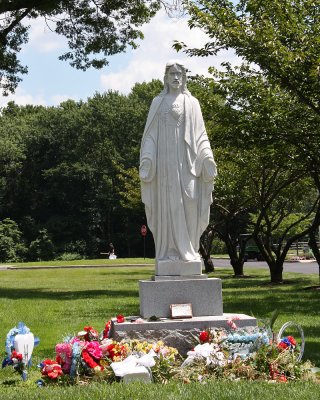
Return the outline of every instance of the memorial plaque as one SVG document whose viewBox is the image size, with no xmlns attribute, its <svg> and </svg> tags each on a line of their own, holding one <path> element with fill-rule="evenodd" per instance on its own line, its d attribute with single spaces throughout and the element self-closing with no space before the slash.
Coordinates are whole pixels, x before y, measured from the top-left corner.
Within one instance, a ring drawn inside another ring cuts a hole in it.
<svg viewBox="0 0 320 400">
<path fill-rule="evenodd" d="M 172 304 L 170 305 L 171 313 L 171 317 L 172 319 L 181 318 L 192 318 L 192 307 L 191 303 L 186 303 L 188 304 Z"/>
</svg>

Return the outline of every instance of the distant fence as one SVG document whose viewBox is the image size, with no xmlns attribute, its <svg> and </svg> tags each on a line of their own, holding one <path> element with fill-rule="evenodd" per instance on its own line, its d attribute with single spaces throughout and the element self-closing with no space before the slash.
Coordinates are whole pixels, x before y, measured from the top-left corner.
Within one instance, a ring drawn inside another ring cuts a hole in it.
<svg viewBox="0 0 320 400">
<path fill-rule="evenodd" d="M 302 242 L 297 241 L 290 246 L 290 253 L 293 253 L 298 256 L 313 256 L 313 254 L 308 244 L 308 242 Z M 320 247 L 320 242 L 317 242 L 317 245 L 319 249 Z"/>
</svg>

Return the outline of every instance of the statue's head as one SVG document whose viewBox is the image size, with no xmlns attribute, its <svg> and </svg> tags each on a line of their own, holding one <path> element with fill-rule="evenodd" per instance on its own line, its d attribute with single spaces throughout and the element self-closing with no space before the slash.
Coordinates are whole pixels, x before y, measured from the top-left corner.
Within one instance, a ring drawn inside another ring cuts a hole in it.
<svg viewBox="0 0 320 400">
<path fill-rule="evenodd" d="M 186 82 L 186 69 L 182 62 L 178 60 L 173 60 L 168 62 L 167 62 L 165 70 L 164 81 L 164 89 L 162 93 L 164 94 L 169 92 L 169 86 L 170 84 L 174 84 L 175 83 L 171 81 L 175 78 L 171 78 L 175 72 L 179 75 L 176 75 L 176 79 L 180 79 L 181 92 L 190 94 L 189 93 L 187 89 Z"/>
</svg>

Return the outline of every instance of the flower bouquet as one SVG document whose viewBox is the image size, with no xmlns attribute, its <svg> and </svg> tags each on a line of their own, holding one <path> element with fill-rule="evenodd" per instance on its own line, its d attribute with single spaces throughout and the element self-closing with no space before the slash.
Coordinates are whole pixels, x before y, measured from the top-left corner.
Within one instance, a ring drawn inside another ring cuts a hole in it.
<svg viewBox="0 0 320 400">
<path fill-rule="evenodd" d="M 6 337 L 6 349 L 7 357 L 3 360 L 2 365 L 2 369 L 6 366 L 13 366 L 13 369 L 20 374 L 23 380 L 27 380 L 28 374 L 27 370 L 31 365 L 31 358 L 34 346 L 38 345 L 40 341 L 38 337 L 34 337 L 33 333 L 31 333 L 29 328 L 22 322 L 19 322 L 17 326 L 11 329 L 8 333 Z"/>
</svg>

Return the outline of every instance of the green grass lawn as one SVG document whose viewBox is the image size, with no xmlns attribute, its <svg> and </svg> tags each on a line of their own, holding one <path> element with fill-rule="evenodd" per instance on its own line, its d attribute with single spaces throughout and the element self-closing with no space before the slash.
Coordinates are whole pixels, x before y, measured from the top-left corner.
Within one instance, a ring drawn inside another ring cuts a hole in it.
<svg viewBox="0 0 320 400">
<path fill-rule="evenodd" d="M 149 279 L 154 272 L 154 267 L 147 266 L 71 269 L 38 269 L 0 270 L 0 293 L 0 341 L 3 345 L 1 354 L 5 356 L 4 345 L 7 332 L 20 321 L 24 321 L 34 334 L 40 337 L 41 343 L 34 351 L 33 361 L 35 365 L 44 358 L 54 358 L 54 347 L 68 333 L 76 333 L 86 325 L 91 325 L 101 332 L 106 321 L 120 313 L 127 315 L 138 315 L 139 308 L 138 279 Z M 108 399 L 147 399 L 157 396 L 157 399 L 207 399 L 255 399 L 262 396 L 266 399 L 316 399 L 319 392 L 319 385 L 310 383 L 280 384 L 267 384 L 244 382 L 216 382 L 205 385 L 196 384 L 182 385 L 120 385 L 92 384 L 85 387 L 47 387 L 42 389 L 35 387 L 34 380 L 40 376 L 36 368 L 32 369 L 30 380 L 25 383 L 8 367 L 0 371 L 0 399 L 52 399 Z M 285 274 L 286 284 L 273 286 L 269 284 L 269 271 L 250 269 L 250 277 L 242 279 L 233 279 L 231 269 L 220 269 L 211 276 L 222 278 L 224 311 L 230 313 L 241 313 L 252 314 L 258 318 L 266 318 L 275 308 L 281 312 L 275 326 L 277 331 L 285 321 L 293 320 L 302 326 L 306 337 L 305 357 L 320 367 L 320 336 L 319 291 L 304 290 L 317 282 L 317 275 Z M 152 263 L 152 260 L 130 260 L 130 264 Z M 103 261 L 125 263 L 118 260 L 96 260 L 98 265 Z"/>
</svg>

